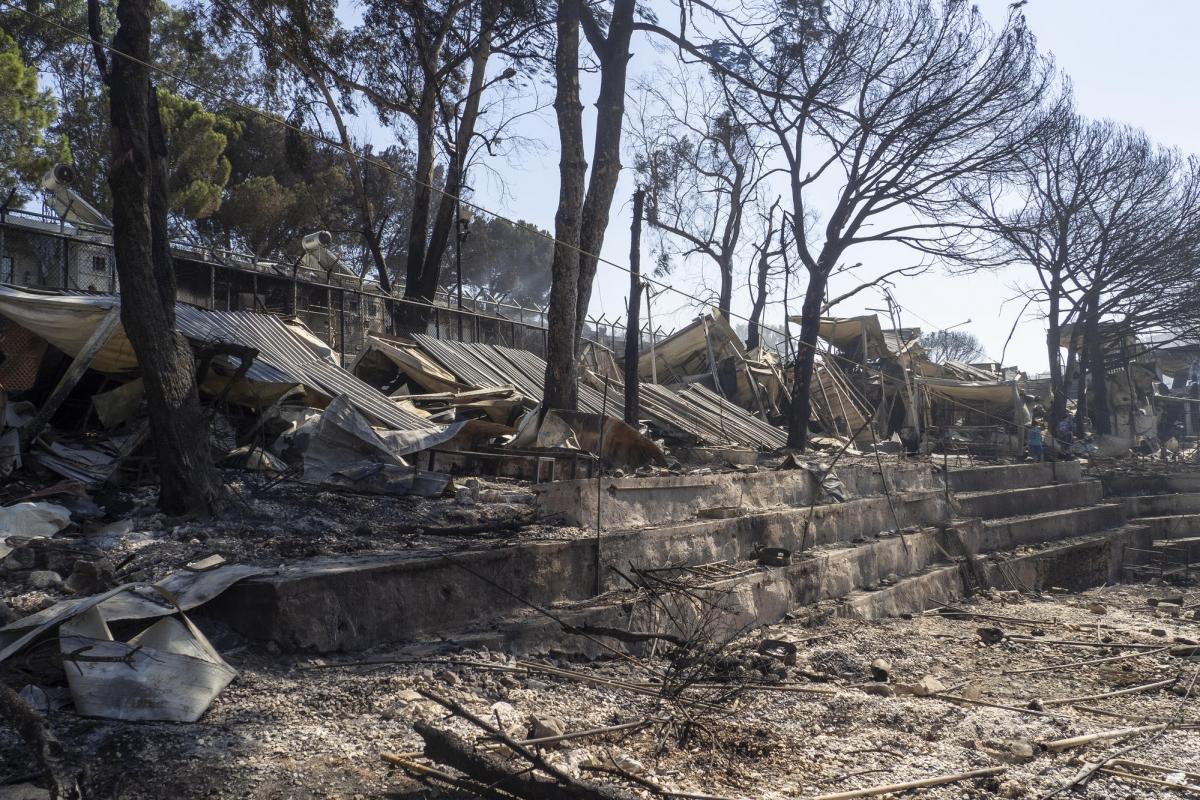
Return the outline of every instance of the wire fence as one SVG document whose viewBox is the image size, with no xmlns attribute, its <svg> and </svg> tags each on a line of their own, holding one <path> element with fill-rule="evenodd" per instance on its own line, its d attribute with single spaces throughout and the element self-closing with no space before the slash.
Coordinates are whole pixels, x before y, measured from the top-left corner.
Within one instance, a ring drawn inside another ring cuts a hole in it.
<svg viewBox="0 0 1200 800">
<path fill-rule="evenodd" d="M 492 344 L 524 349 L 545 357 L 548 332 L 547 310 L 497 298 L 464 286 L 461 299 L 456 289 L 439 288 L 432 304 L 402 297 L 402 284 L 393 295 L 383 293 L 375 281 L 344 273 L 333 273 L 189 243 L 172 243 L 178 300 L 201 308 L 295 316 L 350 363 L 367 345 L 371 335 L 391 337 L 420 332 L 441 339 Z M 110 234 L 104 230 L 66 224 L 53 216 L 24 210 L 0 209 L 0 283 L 87 293 L 114 293 L 119 289 Z M 625 346 L 626 327 L 623 321 L 602 316 L 585 321 L 584 338 L 620 354 Z M 650 327 L 642 326 L 640 339 L 643 350 L 651 345 Z M 671 334 L 658 325 L 652 338 L 658 342 Z"/>
</svg>

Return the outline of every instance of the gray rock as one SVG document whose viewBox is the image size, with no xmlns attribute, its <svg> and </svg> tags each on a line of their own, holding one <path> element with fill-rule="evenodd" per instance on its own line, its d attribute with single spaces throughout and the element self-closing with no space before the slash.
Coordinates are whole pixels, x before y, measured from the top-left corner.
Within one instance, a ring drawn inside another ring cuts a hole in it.
<svg viewBox="0 0 1200 800">
<path fill-rule="evenodd" d="M 545 717 L 531 716 L 529 720 L 529 738 L 533 739 L 560 736 L 565 732 L 562 722 L 556 718 L 547 716 Z"/>
<path fill-rule="evenodd" d="M 454 686 L 460 684 L 461 678 L 457 674 L 449 670 L 444 669 L 438 671 L 435 675 L 436 678 L 450 686 Z"/>
<path fill-rule="evenodd" d="M 111 568 L 106 564 L 84 560 L 77 560 L 73 566 L 73 570 L 66 580 L 64 586 L 70 592 L 81 595 L 88 595 L 100 593 L 109 587 L 113 580 L 113 573 Z"/>
<path fill-rule="evenodd" d="M 27 582 L 31 588 L 43 590 L 62 587 L 63 583 L 63 578 L 56 572 L 48 570 L 34 570 L 28 575 Z"/>
<path fill-rule="evenodd" d="M 913 693 L 919 697 L 926 697 L 944 692 L 948 689 L 939 679 L 931 675 L 926 675 L 913 686 Z"/>
</svg>

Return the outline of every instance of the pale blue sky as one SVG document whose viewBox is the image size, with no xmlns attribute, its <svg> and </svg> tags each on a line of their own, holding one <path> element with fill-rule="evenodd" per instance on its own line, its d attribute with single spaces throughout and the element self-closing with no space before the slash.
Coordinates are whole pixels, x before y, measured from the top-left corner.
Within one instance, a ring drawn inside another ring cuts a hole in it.
<svg viewBox="0 0 1200 800">
<path fill-rule="evenodd" d="M 1142 126 L 1159 141 L 1188 153 L 1200 151 L 1192 83 L 1200 72 L 1200 48 L 1195 39 L 1200 26 L 1200 3 L 1195 0 L 1029 0 L 1023 11 L 1042 48 L 1071 76 L 1081 113 Z M 951 277 L 938 270 L 916 278 L 900 280 L 893 293 L 904 308 L 902 324 L 930 329 L 973 320 L 965 328 L 979 336 L 991 358 L 998 359 L 1024 301 L 1004 302 L 1014 295 L 1013 285 L 1031 279 L 1026 270 L 1012 268 L 1002 273 Z M 552 229 L 557 195 L 557 132 L 549 109 L 542 117 L 526 120 L 520 133 L 544 141 L 543 153 L 526 155 L 519 164 L 494 164 L 506 185 L 504 193 L 486 180 L 476 180 L 476 199 L 487 208 Z M 1033 373 L 1046 370 L 1043 323 L 1031 309 L 1018 323 L 1004 360 Z M 602 255 L 622 265 L 628 262 L 629 197 L 634 186 L 627 171 L 619 186 Z M 629 283 L 625 273 L 601 264 L 592 305 L 593 314 L 621 315 Z M 917 260 L 902 248 L 881 248 L 848 254 L 849 262 L 864 262 L 858 273 L 869 276 Z M 682 325 L 696 312 L 686 299 L 665 292 L 655 303 L 655 319 Z M 652 72 L 658 57 L 645 38 L 634 38 L 631 77 Z M 837 307 L 835 314 L 850 315 L 881 304 L 879 293 L 869 290 Z M 1008 6 L 1007 0 L 981 0 L 977 4 L 994 24 L 1002 20 Z M 672 278 L 673 285 L 694 293 L 703 277 L 686 268 Z M 584 84 L 584 101 L 589 117 L 597 83 L 593 79 Z M 735 311 L 748 312 L 744 287 L 735 301 Z M 854 284 L 832 285 L 830 295 L 839 294 Z M 802 286 L 792 286 L 793 299 L 802 293 Z M 768 322 L 781 322 L 778 309 Z M 375 128 L 368 133 L 378 141 L 380 132 Z"/>
</svg>

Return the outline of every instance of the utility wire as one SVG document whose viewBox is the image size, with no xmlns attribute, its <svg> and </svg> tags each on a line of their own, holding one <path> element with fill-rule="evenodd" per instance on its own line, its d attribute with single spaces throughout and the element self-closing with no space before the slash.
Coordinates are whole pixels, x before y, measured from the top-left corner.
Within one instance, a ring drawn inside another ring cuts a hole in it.
<svg viewBox="0 0 1200 800">
<path fill-rule="evenodd" d="M 452 194 L 375 158 L 360 155 L 344 145 L 248 104 L 229 97 L 215 90 L 178 75 L 156 64 L 140 59 L 82 32 L 18 5 L 11 0 L 0 0 L 0 6 L 19 12 L 81 40 L 196 90 L 228 106 L 234 107 L 292 131 L 310 140 L 319 142 L 344 154 L 350 158 L 359 159 L 412 184 L 450 198 L 482 214 L 495 218 L 584 255 L 594 256 L 601 263 L 628 274 L 631 269 L 597 254 L 588 253 L 578 246 L 557 239 L 552 235 L 533 226 L 492 211 L 477 203 Z M 825 357 L 836 359 L 858 366 L 881 381 L 891 380 L 883 372 L 834 354 L 816 344 L 809 344 L 774 327 L 758 323 L 764 329 L 808 347 Z M 709 305 L 703 298 L 688 293 L 671 284 L 643 275 L 642 280 L 702 305 Z M 1006 426 L 1016 426 L 1013 422 L 942 395 L 940 399 L 999 422 Z M 748 317 L 730 311 L 728 317 L 751 323 Z"/>
</svg>

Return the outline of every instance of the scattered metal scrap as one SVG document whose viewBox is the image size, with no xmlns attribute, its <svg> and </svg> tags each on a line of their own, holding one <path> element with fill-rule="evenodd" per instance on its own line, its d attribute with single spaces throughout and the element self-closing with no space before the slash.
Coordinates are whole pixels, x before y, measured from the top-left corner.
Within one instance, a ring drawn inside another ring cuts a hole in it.
<svg viewBox="0 0 1200 800">
<path fill-rule="evenodd" d="M 128 720 L 196 721 L 236 674 L 183 612 L 209 602 L 237 581 L 270 571 L 246 565 L 213 565 L 197 563 L 154 584 L 124 584 L 104 593 L 61 602 L 0 628 L 0 663 L 15 656 L 57 628 L 61 658 L 77 711 L 85 715 Z M 109 625 L 110 621 L 157 620 L 127 642 L 114 641 Z"/>
</svg>

